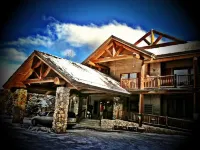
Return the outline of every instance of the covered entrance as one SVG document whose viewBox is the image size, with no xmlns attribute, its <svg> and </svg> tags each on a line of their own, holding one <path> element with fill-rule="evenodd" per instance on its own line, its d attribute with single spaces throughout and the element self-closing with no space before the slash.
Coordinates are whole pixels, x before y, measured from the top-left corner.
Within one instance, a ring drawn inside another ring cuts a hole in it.
<svg viewBox="0 0 200 150">
<path fill-rule="evenodd" d="M 84 110 L 77 110 L 78 109 L 77 105 L 79 105 L 76 96 L 72 95 L 80 95 L 80 93 L 85 96 L 83 99 L 89 101 L 88 96 L 94 93 L 105 94 L 118 95 L 122 94 L 127 95 L 131 94 L 121 87 L 118 82 L 107 76 L 95 70 L 81 64 L 73 62 L 45 53 L 37 51 L 34 51 L 8 80 L 3 86 L 4 89 L 12 90 L 13 94 L 14 107 L 13 116 L 13 122 L 18 123 L 23 123 L 24 113 L 26 105 L 27 97 L 27 93 L 31 92 L 49 95 L 48 94 L 56 95 L 55 102 L 55 106 L 52 126 L 53 130 L 57 133 L 61 133 L 66 132 L 67 121 L 68 117 L 68 110 L 76 109 L 76 113 L 78 117 L 78 115 Z M 109 104 L 105 104 L 107 112 L 105 115 L 107 117 L 112 117 L 109 113 L 111 108 Z M 70 103 L 70 99 L 72 100 Z"/>
</svg>

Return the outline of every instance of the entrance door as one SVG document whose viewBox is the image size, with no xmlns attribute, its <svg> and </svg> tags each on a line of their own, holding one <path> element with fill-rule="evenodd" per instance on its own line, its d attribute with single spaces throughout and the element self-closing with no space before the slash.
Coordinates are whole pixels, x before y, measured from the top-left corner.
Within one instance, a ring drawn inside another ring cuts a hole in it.
<svg viewBox="0 0 200 150">
<path fill-rule="evenodd" d="M 113 101 L 107 100 L 102 100 L 100 103 L 102 104 L 104 109 L 103 110 L 103 118 L 106 119 L 112 119 L 113 115 Z"/>
</svg>

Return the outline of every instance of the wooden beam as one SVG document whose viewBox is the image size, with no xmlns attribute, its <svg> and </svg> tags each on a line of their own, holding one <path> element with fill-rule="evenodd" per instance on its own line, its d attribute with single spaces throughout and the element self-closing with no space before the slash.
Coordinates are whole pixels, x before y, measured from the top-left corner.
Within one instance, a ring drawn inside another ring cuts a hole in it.
<svg viewBox="0 0 200 150">
<path fill-rule="evenodd" d="M 47 91 L 51 92 L 55 92 L 56 90 L 56 88 L 45 87 L 37 86 L 29 86 L 28 85 L 27 90 L 37 90 L 47 92 Z"/>
<path fill-rule="evenodd" d="M 148 49 L 155 48 L 168 46 L 173 45 L 179 44 L 176 42 L 166 42 L 168 43 L 164 43 L 153 45 L 143 46 L 139 48 Z"/>
<path fill-rule="evenodd" d="M 105 53 L 105 50 L 100 51 L 95 57 L 94 55 L 94 59 L 97 59 Z"/>
<path fill-rule="evenodd" d="M 20 82 L 14 82 L 13 84 L 12 82 L 12 87 L 19 88 L 26 88 L 26 85 L 24 83 Z"/>
<path fill-rule="evenodd" d="M 120 55 L 120 53 L 125 49 L 122 47 L 120 47 L 117 51 L 114 56 L 116 56 Z"/>
<path fill-rule="evenodd" d="M 106 48 L 106 52 L 112 57 L 113 57 L 112 53 L 107 49 Z"/>
<path fill-rule="evenodd" d="M 22 82 L 25 84 L 30 84 L 41 83 L 45 83 L 54 82 L 54 78 L 50 78 L 46 79 L 28 79 Z"/>
<path fill-rule="evenodd" d="M 151 45 L 151 43 L 146 39 L 143 40 L 148 44 L 146 45 Z"/>
<path fill-rule="evenodd" d="M 163 36 L 161 35 L 160 34 L 158 38 L 157 38 L 153 44 L 154 45 L 155 45 L 160 41 Z"/>
<path fill-rule="evenodd" d="M 88 61 L 88 64 L 92 66 L 96 66 L 96 64 L 91 61 Z"/>
<path fill-rule="evenodd" d="M 54 83 L 54 84 L 59 85 L 65 85 L 66 83 L 66 81 L 60 78 L 56 77 L 55 76 Z"/>
<path fill-rule="evenodd" d="M 195 54 L 191 54 L 176 56 L 174 56 L 163 58 L 158 59 L 154 60 L 148 60 L 144 61 L 145 64 L 152 63 L 165 62 L 170 61 L 183 59 L 197 57 L 195 56 L 200 56 L 200 53 L 193 53 Z"/>
<path fill-rule="evenodd" d="M 160 35 L 161 35 L 166 38 L 170 39 L 179 43 L 185 43 L 187 42 L 180 39 L 174 37 L 160 32 L 155 30 L 153 30 L 154 33 Z"/>
<path fill-rule="evenodd" d="M 88 90 L 79 91 L 82 93 L 92 94 L 99 93 L 105 93 L 101 91 L 92 91 Z"/>
<path fill-rule="evenodd" d="M 40 77 L 36 71 L 34 70 L 35 75 L 39 78 L 37 79 L 40 79 Z"/>
<path fill-rule="evenodd" d="M 43 72 L 42 78 L 44 78 L 48 75 L 51 70 L 51 69 L 48 65 L 48 67 L 44 73 Z"/>
<path fill-rule="evenodd" d="M 140 59 L 141 58 L 139 54 L 133 53 L 133 57 L 137 57 L 135 58 Z"/>
<path fill-rule="evenodd" d="M 24 77 L 24 79 L 26 79 L 32 74 L 34 70 L 32 69 L 31 69 L 28 71 L 27 72 Z"/>
<path fill-rule="evenodd" d="M 133 56 L 131 55 L 125 55 L 121 56 L 110 57 L 104 58 L 100 58 L 96 60 L 93 60 L 94 63 L 99 63 L 104 62 L 113 61 L 120 60 L 133 58 Z"/>
<path fill-rule="evenodd" d="M 116 40 L 116 44 L 119 46 L 121 46 L 125 49 L 133 53 L 138 53 L 138 50 L 135 50 L 135 49 L 128 46 L 117 41 Z M 142 53 L 143 56 L 147 58 L 148 58 L 152 57 L 144 53 Z M 140 52 L 139 51 L 139 53 L 140 53 Z"/>
<path fill-rule="evenodd" d="M 136 46 L 137 45 L 147 37 L 152 33 L 150 31 L 146 33 L 146 34 L 133 44 L 134 45 Z"/>
<path fill-rule="evenodd" d="M 34 69 L 38 67 L 42 64 L 42 61 L 40 59 L 33 67 L 32 65 L 32 69 Z"/>
<path fill-rule="evenodd" d="M 41 64 L 40 68 L 40 72 L 39 79 L 41 79 L 43 74 L 43 64 Z"/>
</svg>

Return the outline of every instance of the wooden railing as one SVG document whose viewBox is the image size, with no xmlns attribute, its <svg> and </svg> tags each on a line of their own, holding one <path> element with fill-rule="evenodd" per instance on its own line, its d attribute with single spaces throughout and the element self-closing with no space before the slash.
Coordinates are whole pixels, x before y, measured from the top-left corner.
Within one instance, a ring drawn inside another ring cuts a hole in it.
<svg viewBox="0 0 200 150">
<path fill-rule="evenodd" d="M 157 76 L 151 76 L 144 78 L 143 82 L 144 86 L 144 88 L 155 88 L 174 87 L 172 88 L 181 87 L 189 87 L 193 86 L 194 82 L 194 76 L 192 74 L 184 75 L 178 75 L 174 74 L 176 75 Z M 139 78 L 134 78 L 136 79 L 121 79 L 121 87 L 125 88 L 126 89 L 139 89 L 140 85 L 139 80 Z M 200 81 L 197 83 L 199 87 L 200 85 Z M 198 73 L 197 78 L 200 78 L 200 76 Z"/>
<path fill-rule="evenodd" d="M 193 125 L 193 121 L 191 120 L 175 118 L 170 117 L 166 116 L 161 116 L 149 114 L 143 114 L 142 117 L 143 123 L 146 124 L 158 126 L 163 127 L 174 129 L 191 130 Z M 138 124 L 138 118 L 139 114 L 137 113 L 129 112 L 129 113 L 128 117 L 129 121 L 137 122 Z"/>
<path fill-rule="evenodd" d="M 189 74 L 187 75 L 175 75 L 177 74 L 173 75 L 159 76 L 150 76 L 144 79 L 144 88 L 152 88 L 169 87 L 177 87 L 184 86 L 188 87 L 193 85 L 193 75 Z"/>
<path fill-rule="evenodd" d="M 122 87 L 126 89 L 139 89 L 139 79 L 138 78 L 135 78 L 131 79 L 121 79 L 121 87 Z"/>
</svg>

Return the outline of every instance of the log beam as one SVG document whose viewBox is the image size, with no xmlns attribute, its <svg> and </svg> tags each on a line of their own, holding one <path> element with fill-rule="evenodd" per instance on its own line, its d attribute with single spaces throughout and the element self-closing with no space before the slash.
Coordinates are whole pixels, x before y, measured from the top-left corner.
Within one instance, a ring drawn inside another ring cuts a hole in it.
<svg viewBox="0 0 200 150">
<path fill-rule="evenodd" d="M 61 79 L 62 78 L 55 77 L 54 80 L 54 84 L 57 85 L 65 85 L 66 84 L 65 80 Z"/>
<path fill-rule="evenodd" d="M 113 61 L 120 60 L 133 58 L 133 56 L 131 55 L 126 55 L 122 56 L 118 56 L 112 57 L 100 58 L 96 60 L 93 60 L 94 63 L 99 63 L 104 62 Z"/>
<path fill-rule="evenodd" d="M 32 69 L 34 69 L 38 67 L 42 64 L 42 61 L 40 59 L 33 67 L 32 65 Z"/>
<path fill-rule="evenodd" d="M 146 34 L 133 44 L 134 45 L 136 46 L 137 45 L 141 42 L 152 33 L 150 31 L 146 33 Z"/>
<path fill-rule="evenodd" d="M 158 38 L 157 38 L 153 44 L 154 45 L 155 45 L 160 41 L 163 36 L 161 35 L 160 34 Z"/>
<path fill-rule="evenodd" d="M 23 82 L 25 84 L 30 84 L 41 83 L 45 83 L 54 82 L 54 78 L 49 78 L 47 79 L 28 79 Z"/>
<path fill-rule="evenodd" d="M 48 75 L 51 70 L 51 68 L 49 66 L 44 73 L 43 72 L 42 78 L 44 78 Z"/>
</svg>

